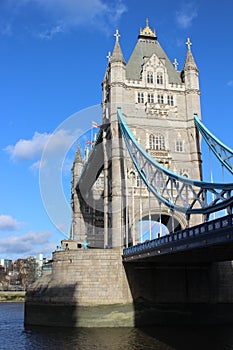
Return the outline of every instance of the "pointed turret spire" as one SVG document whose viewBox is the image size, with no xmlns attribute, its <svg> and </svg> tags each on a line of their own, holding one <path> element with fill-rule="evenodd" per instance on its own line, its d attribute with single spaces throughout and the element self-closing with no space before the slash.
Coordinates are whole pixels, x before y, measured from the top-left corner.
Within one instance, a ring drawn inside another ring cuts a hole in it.
<svg viewBox="0 0 233 350">
<path fill-rule="evenodd" d="M 185 70 L 190 70 L 190 69 L 198 71 L 196 64 L 191 51 L 191 47 L 192 43 L 191 44 L 190 38 L 188 38 L 186 43 L 188 51 L 187 49 L 186 61 L 185 59 L 184 71 Z"/>
<path fill-rule="evenodd" d="M 78 143 L 78 148 L 76 152 L 75 159 L 75 163 L 83 163 L 83 160 L 81 154 L 80 143 Z"/>
<path fill-rule="evenodd" d="M 110 62 L 121 62 L 125 64 L 126 64 L 123 56 L 121 48 L 119 43 L 119 39 L 120 35 L 118 29 L 117 29 L 115 34 L 114 35 L 116 38 L 116 40 L 114 48 Z"/>
</svg>

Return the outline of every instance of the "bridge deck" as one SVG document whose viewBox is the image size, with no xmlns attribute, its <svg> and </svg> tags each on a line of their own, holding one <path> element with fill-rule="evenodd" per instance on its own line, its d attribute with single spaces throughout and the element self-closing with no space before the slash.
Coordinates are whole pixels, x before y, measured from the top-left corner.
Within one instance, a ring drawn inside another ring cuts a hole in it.
<svg viewBox="0 0 233 350">
<path fill-rule="evenodd" d="M 122 257 L 124 263 L 135 262 L 149 262 L 153 261 L 159 264 L 164 264 L 177 263 L 182 264 L 195 263 L 208 263 L 218 261 L 225 261 L 233 259 L 233 215 L 230 215 L 211 221 L 174 233 L 124 249 Z"/>
</svg>

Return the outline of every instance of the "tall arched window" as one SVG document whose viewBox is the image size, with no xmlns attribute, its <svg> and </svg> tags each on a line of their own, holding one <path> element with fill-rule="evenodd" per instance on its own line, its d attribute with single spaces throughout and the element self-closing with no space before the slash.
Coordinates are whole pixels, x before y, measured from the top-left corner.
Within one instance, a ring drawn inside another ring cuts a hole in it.
<svg viewBox="0 0 233 350">
<path fill-rule="evenodd" d="M 158 73 L 157 76 L 157 84 L 163 84 L 163 74 L 162 73 Z"/>
<path fill-rule="evenodd" d="M 165 150 L 165 140 L 164 136 L 160 134 L 155 134 L 157 135 L 150 134 L 149 139 L 149 148 L 152 150 Z"/>
<path fill-rule="evenodd" d="M 152 134 L 150 134 L 149 137 L 149 149 L 152 149 L 150 150 L 154 149 L 155 145 L 155 136 Z"/>
<path fill-rule="evenodd" d="M 148 72 L 147 75 L 147 83 L 153 83 L 153 72 Z"/>
<path fill-rule="evenodd" d="M 165 150 L 165 140 L 163 135 L 159 134 L 158 133 L 155 137 L 155 149 L 158 150 Z"/>
</svg>

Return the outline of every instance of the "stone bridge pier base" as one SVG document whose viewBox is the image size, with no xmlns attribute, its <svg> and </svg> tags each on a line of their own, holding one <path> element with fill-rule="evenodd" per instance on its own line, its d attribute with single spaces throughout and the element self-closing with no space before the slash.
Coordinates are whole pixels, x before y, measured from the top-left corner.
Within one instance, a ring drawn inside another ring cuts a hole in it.
<svg viewBox="0 0 233 350">
<path fill-rule="evenodd" d="M 233 322 L 233 270 L 231 262 L 216 263 L 201 265 L 180 265 L 160 266 L 156 263 L 122 263 L 122 249 L 89 249 L 85 250 L 79 249 L 71 250 L 53 252 L 53 265 L 52 271 L 46 273 L 32 285 L 26 293 L 25 310 L 25 325 L 55 326 L 68 327 L 127 327 L 168 324 L 172 325 L 183 324 L 215 324 Z"/>
<path fill-rule="evenodd" d="M 229 323 L 233 323 L 233 265 L 231 261 L 199 265 L 181 265 L 159 266 L 158 264 L 128 263 L 125 266 L 127 276 L 134 302 L 135 320 L 135 326 L 148 325 L 156 324 L 161 325 L 214 324 Z"/>
<path fill-rule="evenodd" d="M 25 309 L 25 325 L 61 326 L 64 327 L 115 327 L 134 326 L 134 308 L 131 295 L 121 257 L 122 249 L 89 249 L 85 250 L 79 249 L 73 250 L 72 249 L 65 251 L 58 251 L 53 254 L 53 263 L 51 273 L 46 273 L 32 285 L 26 294 Z"/>
</svg>

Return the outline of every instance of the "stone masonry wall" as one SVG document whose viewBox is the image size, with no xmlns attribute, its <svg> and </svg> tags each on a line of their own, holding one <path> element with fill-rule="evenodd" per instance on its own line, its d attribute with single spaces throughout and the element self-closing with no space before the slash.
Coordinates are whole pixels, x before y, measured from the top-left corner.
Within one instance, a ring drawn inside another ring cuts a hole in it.
<svg viewBox="0 0 233 350">
<path fill-rule="evenodd" d="M 38 280 L 29 290 L 27 294 L 27 301 L 39 300 L 44 303 L 59 303 L 78 304 L 84 306 L 118 304 L 124 304 L 131 303 L 132 299 L 121 258 L 121 250 L 93 249 L 82 250 L 81 248 L 76 250 L 58 251 L 53 254 L 53 269 L 51 275 Z"/>
</svg>

